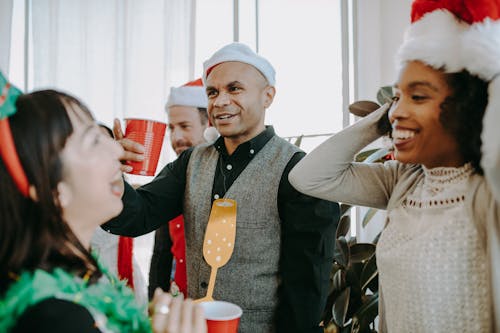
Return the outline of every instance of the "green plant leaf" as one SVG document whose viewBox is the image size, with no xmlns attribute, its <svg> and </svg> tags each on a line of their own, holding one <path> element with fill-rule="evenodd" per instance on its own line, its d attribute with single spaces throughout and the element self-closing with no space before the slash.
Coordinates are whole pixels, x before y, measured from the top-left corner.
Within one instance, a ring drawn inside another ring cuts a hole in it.
<svg viewBox="0 0 500 333">
<path fill-rule="evenodd" d="M 394 95 L 393 94 L 393 88 L 390 86 L 384 86 L 379 89 L 377 93 L 377 101 L 382 105 L 386 104 L 384 103 L 389 103 L 391 102 Z"/>
<path fill-rule="evenodd" d="M 374 254 L 368 261 L 363 268 L 360 278 L 361 287 L 363 291 L 365 291 L 372 280 L 376 278 L 378 275 L 377 267 L 376 262 L 376 257 Z"/>
<path fill-rule="evenodd" d="M 353 316 L 352 321 L 352 332 L 364 332 L 369 331 L 369 325 L 374 321 L 378 314 L 378 292 L 371 295 L 366 296 L 363 301 L 363 305 L 359 309 Z"/>
<path fill-rule="evenodd" d="M 349 324 L 342 328 L 341 329 L 339 333 L 350 333 L 352 329 L 351 326 L 352 328 L 352 323 L 349 323 Z"/>
<path fill-rule="evenodd" d="M 379 291 L 379 283 L 378 274 L 377 274 L 374 279 L 371 280 L 368 285 L 366 290 L 370 289 L 369 290 L 374 293 Z"/>
<path fill-rule="evenodd" d="M 335 262 L 334 261 L 330 274 L 330 282 L 329 295 L 333 293 L 335 290 L 334 281 L 336 273 L 341 269 L 343 268 Z"/>
<path fill-rule="evenodd" d="M 343 215 L 340 219 L 337 228 L 336 232 L 336 236 L 337 240 L 340 236 L 342 236 L 346 237 L 350 229 L 351 222 L 350 217 L 349 215 Z"/>
<path fill-rule="evenodd" d="M 337 270 L 333 277 L 332 282 L 333 291 L 340 291 L 346 288 L 346 274 L 344 270 L 342 269 L 338 269 L 340 270 Z"/>
<path fill-rule="evenodd" d="M 346 270 L 346 285 L 351 287 L 351 302 L 353 302 L 353 298 L 356 299 L 360 299 L 361 295 L 361 286 L 359 278 L 364 264 L 358 263 L 350 263 Z M 359 306 L 359 303 L 355 309 L 351 311 L 350 318 L 352 315 Z M 350 304 L 351 308 L 357 304 Z"/>
<path fill-rule="evenodd" d="M 374 254 L 375 252 L 375 245 L 370 243 L 359 243 L 352 245 L 350 248 L 350 253 L 351 255 L 350 260 L 355 263 L 362 262 L 369 260 Z"/>
<path fill-rule="evenodd" d="M 347 243 L 347 239 L 343 236 L 341 236 L 337 238 L 334 253 L 334 259 L 339 265 L 343 267 L 347 267 L 349 263 L 350 253 L 349 247 Z"/>
<path fill-rule="evenodd" d="M 378 149 L 377 149 L 371 154 L 365 158 L 364 162 L 366 163 L 370 163 L 383 162 L 385 161 L 384 157 L 389 153 L 389 149 L 385 148 L 380 148 Z"/>
<path fill-rule="evenodd" d="M 380 108 L 380 105 L 374 102 L 370 101 L 362 100 L 363 101 L 358 101 L 351 104 L 350 104 L 348 108 L 350 113 L 359 117 L 364 117 L 376 110 Z"/>
<path fill-rule="evenodd" d="M 377 209 L 373 208 L 369 208 L 363 218 L 362 222 L 362 226 L 364 227 L 368 226 L 367 225 L 372 219 L 378 211 Z"/>
<path fill-rule="evenodd" d="M 349 237 L 348 242 L 349 247 L 350 247 L 357 243 L 357 241 L 356 237 Z"/>
<path fill-rule="evenodd" d="M 340 203 L 340 216 L 342 216 L 347 213 L 346 212 L 350 210 L 351 207 L 352 209 L 352 206 L 348 204 Z"/>
<path fill-rule="evenodd" d="M 294 144 L 295 146 L 300 147 L 303 137 L 303 135 L 301 135 L 298 137 L 297 138 Z"/>
<path fill-rule="evenodd" d="M 328 323 L 332 322 L 332 311 L 333 305 L 338 296 L 338 292 L 332 292 L 328 295 L 326 305 L 322 315 L 322 319 L 323 323 Z"/>
<path fill-rule="evenodd" d="M 364 151 L 361 152 L 356 155 L 354 159 L 355 162 L 364 162 L 366 158 L 379 150 L 381 148 L 374 148 L 376 149 L 371 149 Z"/>
<path fill-rule="evenodd" d="M 350 291 L 350 287 L 347 287 L 339 296 L 335 301 L 332 308 L 332 318 L 335 323 L 340 327 L 344 327 L 346 321 L 346 317 L 348 306 L 349 308 Z"/>
</svg>

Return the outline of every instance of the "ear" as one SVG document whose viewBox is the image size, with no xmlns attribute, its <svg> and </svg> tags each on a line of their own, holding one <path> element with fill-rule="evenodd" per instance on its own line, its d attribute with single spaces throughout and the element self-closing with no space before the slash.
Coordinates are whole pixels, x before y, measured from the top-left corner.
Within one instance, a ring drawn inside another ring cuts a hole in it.
<svg viewBox="0 0 500 333">
<path fill-rule="evenodd" d="M 72 199 L 72 192 L 69 186 L 62 181 L 57 186 L 58 196 L 58 200 L 62 208 L 64 208 L 68 206 Z"/>
<path fill-rule="evenodd" d="M 264 91 L 265 96 L 264 105 L 266 109 L 272 104 L 276 92 L 275 87 L 271 86 L 267 86 Z"/>
</svg>

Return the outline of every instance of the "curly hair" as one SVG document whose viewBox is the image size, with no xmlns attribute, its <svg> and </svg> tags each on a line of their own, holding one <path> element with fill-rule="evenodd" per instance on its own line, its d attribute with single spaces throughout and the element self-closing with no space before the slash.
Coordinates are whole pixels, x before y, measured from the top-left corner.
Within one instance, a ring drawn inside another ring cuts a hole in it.
<svg viewBox="0 0 500 333">
<path fill-rule="evenodd" d="M 459 146 L 460 151 L 465 161 L 471 163 L 476 173 L 483 174 L 483 171 L 480 165 L 481 155 L 481 134 L 483 125 L 482 122 L 488 101 L 488 83 L 464 70 L 457 73 L 445 74 L 446 81 L 451 89 L 452 94 L 446 98 L 440 106 L 441 110 L 439 119 L 445 129 L 449 131 L 455 138 Z"/>
</svg>

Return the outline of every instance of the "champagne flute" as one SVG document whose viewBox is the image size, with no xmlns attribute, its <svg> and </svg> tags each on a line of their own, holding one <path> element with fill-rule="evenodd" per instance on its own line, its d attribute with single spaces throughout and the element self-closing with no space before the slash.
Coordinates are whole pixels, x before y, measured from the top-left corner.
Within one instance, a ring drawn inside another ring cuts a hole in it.
<svg viewBox="0 0 500 333">
<path fill-rule="evenodd" d="M 237 205 L 235 200 L 223 198 L 214 201 L 205 233 L 203 248 L 203 255 L 206 261 L 212 267 L 206 296 L 200 299 L 196 300 L 196 302 L 210 301 L 214 300 L 212 296 L 216 279 L 217 270 L 228 262 L 233 252 L 236 233 L 236 223 Z"/>
</svg>

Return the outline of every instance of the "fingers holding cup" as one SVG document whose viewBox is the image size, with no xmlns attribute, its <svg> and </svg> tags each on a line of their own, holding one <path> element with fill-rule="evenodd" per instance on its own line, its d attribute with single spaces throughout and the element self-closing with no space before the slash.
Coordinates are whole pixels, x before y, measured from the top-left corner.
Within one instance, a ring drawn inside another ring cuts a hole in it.
<svg viewBox="0 0 500 333">
<path fill-rule="evenodd" d="M 168 332 L 166 329 L 167 327 L 169 315 L 171 311 L 170 307 L 172 296 L 167 293 L 159 292 L 158 293 L 158 289 L 155 293 L 151 306 L 152 312 L 152 325 L 154 333 L 159 333 Z"/>
</svg>

